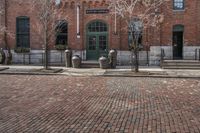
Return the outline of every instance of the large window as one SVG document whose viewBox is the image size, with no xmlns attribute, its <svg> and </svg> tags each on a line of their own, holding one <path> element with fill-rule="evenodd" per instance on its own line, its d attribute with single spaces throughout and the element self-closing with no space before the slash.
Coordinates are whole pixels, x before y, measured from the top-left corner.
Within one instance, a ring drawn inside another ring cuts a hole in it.
<svg viewBox="0 0 200 133">
<path fill-rule="evenodd" d="M 17 47 L 21 47 L 28 48 L 30 47 L 30 25 L 29 18 L 27 17 L 17 17 L 16 20 L 16 39 Z"/>
<path fill-rule="evenodd" d="M 174 10 L 183 10 L 184 8 L 184 0 L 173 0 L 173 6 Z"/>
<path fill-rule="evenodd" d="M 134 19 L 134 20 L 130 22 L 129 26 L 128 39 L 129 46 L 133 47 L 131 46 L 135 45 L 135 44 L 137 40 L 137 44 L 140 49 L 144 46 L 142 46 L 142 41 L 143 35 L 142 37 L 143 29 L 142 22 L 140 20 L 136 19 Z"/>
<path fill-rule="evenodd" d="M 68 41 L 68 23 L 64 20 L 57 22 L 56 29 L 56 45 L 67 45 Z"/>
</svg>

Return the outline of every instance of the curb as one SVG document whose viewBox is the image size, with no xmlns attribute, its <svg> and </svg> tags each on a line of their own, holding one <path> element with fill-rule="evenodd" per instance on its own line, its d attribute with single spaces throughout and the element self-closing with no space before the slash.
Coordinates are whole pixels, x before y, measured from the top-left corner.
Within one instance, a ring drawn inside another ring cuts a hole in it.
<svg viewBox="0 0 200 133">
<path fill-rule="evenodd" d="M 22 73 L 24 72 L 17 72 L 17 73 L 15 72 L 11 73 L 7 72 L 3 73 L 5 72 L 1 73 L 0 74 L 1 75 L 39 75 L 54 76 L 65 76 L 80 77 L 125 77 L 140 78 L 183 78 L 196 79 L 200 79 L 200 76 L 188 76 L 172 75 L 111 75 L 107 74 L 97 75 L 75 75 L 68 73 L 69 74 L 59 73 L 40 73 L 26 72 Z"/>
<path fill-rule="evenodd" d="M 129 77 L 138 78 L 136 77 L 145 78 L 145 77 L 148 78 L 185 78 L 196 79 L 200 79 L 200 76 L 184 76 L 176 75 L 178 76 L 174 75 L 103 75 L 101 76 L 108 77 Z"/>
<path fill-rule="evenodd" d="M 3 71 L 9 69 L 9 67 L 2 67 L 4 68 L 0 68 L 0 71 Z"/>
</svg>

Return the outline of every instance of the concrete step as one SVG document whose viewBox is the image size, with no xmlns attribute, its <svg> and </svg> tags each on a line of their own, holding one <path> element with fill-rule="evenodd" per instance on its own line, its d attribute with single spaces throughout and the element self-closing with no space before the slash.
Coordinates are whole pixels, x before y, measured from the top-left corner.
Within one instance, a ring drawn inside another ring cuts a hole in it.
<svg viewBox="0 0 200 133">
<path fill-rule="evenodd" d="M 165 69 L 200 69 L 200 61 L 194 60 L 165 60 L 162 64 L 162 68 Z"/>
<path fill-rule="evenodd" d="M 183 62 L 188 63 L 200 63 L 200 61 L 198 60 L 164 60 L 164 62 L 170 62 L 181 63 L 185 63 Z"/>
<path fill-rule="evenodd" d="M 82 61 L 81 66 L 83 68 L 99 68 L 100 67 L 98 62 L 96 61 Z"/>
<path fill-rule="evenodd" d="M 200 63 L 165 63 L 164 61 L 163 66 L 200 66 Z"/>
<path fill-rule="evenodd" d="M 196 67 L 182 66 L 164 66 L 161 68 L 166 69 L 184 69 L 197 70 L 197 69 L 200 70 L 200 67 Z"/>
</svg>

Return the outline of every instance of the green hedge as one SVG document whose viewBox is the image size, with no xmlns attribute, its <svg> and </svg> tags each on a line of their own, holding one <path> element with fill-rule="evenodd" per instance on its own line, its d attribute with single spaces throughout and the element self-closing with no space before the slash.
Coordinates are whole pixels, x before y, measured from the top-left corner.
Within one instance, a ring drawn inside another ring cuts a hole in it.
<svg viewBox="0 0 200 133">
<path fill-rule="evenodd" d="M 29 53 L 30 52 L 30 48 L 20 47 L 18 47 L 13 50 L 17 53 Z"/>
<path fill-rule="evenodd" d="M 67 46 L 66 45 L 58 44 L 56 45 L 55 46 L 56 50 L 66 50 L 67 48 Z"/>
</svg>

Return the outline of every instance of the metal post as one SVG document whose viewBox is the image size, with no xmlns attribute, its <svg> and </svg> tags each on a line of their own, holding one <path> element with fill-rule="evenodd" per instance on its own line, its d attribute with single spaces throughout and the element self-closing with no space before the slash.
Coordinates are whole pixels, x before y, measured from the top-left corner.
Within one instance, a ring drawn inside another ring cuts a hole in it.
<svg viewBox="0 0 200 133">
<path fill-rule="evenodd" d="M 63 60 L 62 55 L 63 55 L 61 50 L 61 65 Z"/>
<path fill-rule="evenodd" d="M 197 49 L 195 49 L 195 60 L 197 60 Z"/>
<path fill-rule="evenodd" d="M 23 52 L 23 63 L 25 66 L 25 54 Z"/>
<path fill-rule="evenodd" d="M 31 64 L 31 53 L 29 53 L 29 64 Z"/>
<path fill-rule="evenodd" d="M 149 53 L 147 49 L 146 53 L 147 51 L 146 56 L 147 54 L 147 66 L 149 66 Z"/>
<path fill-rule="evenodd" d="M 199 62 L 200 60 L 200 48 L 199 50 Z"/>
</svg>

